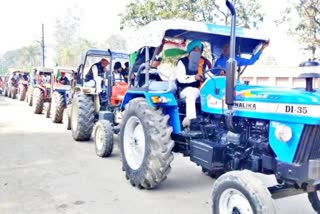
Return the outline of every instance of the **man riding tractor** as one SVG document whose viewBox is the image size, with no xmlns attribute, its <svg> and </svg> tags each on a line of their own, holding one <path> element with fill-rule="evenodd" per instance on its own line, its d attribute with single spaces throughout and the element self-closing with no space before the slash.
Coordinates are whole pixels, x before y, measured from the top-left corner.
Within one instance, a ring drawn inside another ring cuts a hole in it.
<svg viewBox="0 0 320 214">
<path fill-rule="evenodd" d="M 23 72 L 18 74 L 19 75 L 18 88 L 17 97 L 19 101 L 24 101 L 26 97 L 27 89 L 28 91 L 29 77 L 29 72 Z"/>
<path fill-rule="evenodd" d="M 75 69 L 70 68 L 58 67 L 54 68 L 54 72 L 52 73 L 51 90 L 52 97 L 51 101 L 52 102 L 47 104 L 49 109 L 50 109 L 50 116 L 52 120 L 52 122 L 57 123 L 62 123 L 63 119 L 63 113 L 67 105 L 70 98 L 71 83 L 74 72 Z"/>
<path fill-rule="evenodd" d="M 51 77 L 53 70 L 54 69 L 48 68 L 38 68 L 36 72 L 36 76 L 34 78 L 35 84 L 30 91 L 32 91 L 32 102 L 33 112 L 36 114 L 41 114 L 43 111 L 45 102 L 50 102 L 51 100 Z M 46 106 L 45 111 L 46 118 L 50 116 L 50 108 Z"/>
<path fill-rule="evenodd" d="M 20 99 L 25 97 L 26 87 L 28 80 L 29 73 L 21 70 L 14 69 L 8 72 L 10 72 L 8 83 L 8 90 L 7 88 L 8 93 L 8 97 L 15 99 L 17 96 L 18 94 L 19 101 Z"/>
<path fill-rule="evenodd" d="M 122 117 L 119 108 L 122 98 L 128 87 L 121 74 L 117 72 L 119 63 L 114 63 L 114 61 L 128 61 L 128 55 L 122 53 L 112 52 L 109 50 L 89 49 L 84 56 L 78 70 L 77 83 L 73 90 L 73 98 L 71 108 L 71 126 L 73 138 L 78 141 L 82 141 L 89 140 L 93 131 L 94 138 L 96 146 L 96 153 L 100 156 L 107 156 L 111 155 L 113 147 L 113 133 L 117 133 L 119 130 L 119 125 Z M 112 66 L 117 69 L 111 70 Z"/>
</svg>

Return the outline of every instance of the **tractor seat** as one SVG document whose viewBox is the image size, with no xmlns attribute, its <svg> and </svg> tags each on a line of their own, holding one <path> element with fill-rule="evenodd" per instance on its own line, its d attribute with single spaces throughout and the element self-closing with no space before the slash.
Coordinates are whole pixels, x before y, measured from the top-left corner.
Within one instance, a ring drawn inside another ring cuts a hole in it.
<svg viewBox="0 0 320 214">
<path fill-rule="evenodd" d="M 167 91 L 170 92 L 168 91 L 175 93 L 176 89 L 176 85 L 174 81 L 150 81 L 149 86 L 149 90 L 152 91 L 165 91 L 163 92 Z"/>
</svg>

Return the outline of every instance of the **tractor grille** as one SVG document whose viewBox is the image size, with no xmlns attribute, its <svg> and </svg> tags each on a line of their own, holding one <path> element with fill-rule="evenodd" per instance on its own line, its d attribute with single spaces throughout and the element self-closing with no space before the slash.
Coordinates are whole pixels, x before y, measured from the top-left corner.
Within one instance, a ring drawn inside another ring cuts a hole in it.
<svg viewBox="0 0 320 214">
<path fill-rule="evenodd" d="M 303 132 L 294 161 L 295 163 L 299 163 L 299 164 L 308 162 L 309 160 L 316 159 L 320 159 L 320 126 L 318 125 L 319 126 L 306 125 L 304 128 Z"/>
</svg>

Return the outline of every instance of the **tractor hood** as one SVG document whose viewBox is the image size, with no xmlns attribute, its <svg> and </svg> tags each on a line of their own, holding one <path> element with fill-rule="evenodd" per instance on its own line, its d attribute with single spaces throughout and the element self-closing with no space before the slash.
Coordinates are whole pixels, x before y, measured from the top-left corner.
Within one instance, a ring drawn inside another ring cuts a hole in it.
<svg viewBox="0 0 320 214">
<path fill-rule="evenodd" d="M 241 84 L 237 84 L 235 93 L 234 116 L 238 116 L 251 118 L 271 120 L 281 120 L 289 122 L 312 124 L 320 124 L 320 91 L 308 92 L 303 88 L 293 88 L 295 89 L 264 86 L 254 86 Z M 216 114 L 225 114 L 227 107 L 225 103 L 225 77 L 215 77 L 217 78 L 207 80 L 202 87 L 200 92 L 202 108 L 204 112 Z"/>
</svg>

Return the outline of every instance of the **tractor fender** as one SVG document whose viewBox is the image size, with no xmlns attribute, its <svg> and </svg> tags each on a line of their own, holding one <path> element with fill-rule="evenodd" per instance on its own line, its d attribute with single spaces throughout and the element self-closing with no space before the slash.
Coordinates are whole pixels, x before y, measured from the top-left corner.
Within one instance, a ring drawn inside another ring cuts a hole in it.
<svg viewBox="0 0 320 214">
<path fill-rule="evenodd" d="M 178 104 L 175 97 L 174 93 L 170 92 L 157 92 L 128 90 L 125 95 L 121 104 L 120 110 L 125 110 L 125 107 L 132 99 L 140 97 L 145 98 L 146 101 L 149 106 L 157 107 L 162 109 L 163 113 L 169 115 L 169 119 L 168 123 L 173 129 L 173 133 L 177 134 L 181 132 L 181 126 L 178 109 Z M 154 103 L 153 100 L 154 97 L 159 97 L 159 98 L 164 101 L 159 103 Z"/>
<path fill-rule="evenodd" d="M 35 85 L 34 87 L 35 88 L 33 89 L 38 88 L 43 91 L 43 98 L 44 100 L 47 96 L 47 92 L 45 88 L 39 85 Z"/>
</svg>

